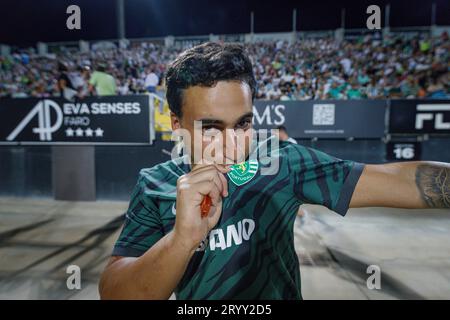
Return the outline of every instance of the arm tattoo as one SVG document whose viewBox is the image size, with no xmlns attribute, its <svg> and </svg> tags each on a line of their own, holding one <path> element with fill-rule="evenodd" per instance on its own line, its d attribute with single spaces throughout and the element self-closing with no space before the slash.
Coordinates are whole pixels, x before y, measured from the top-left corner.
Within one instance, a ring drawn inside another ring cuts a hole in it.
<svg viewBox="0 0 450 320">
<path fill-rule="evenodd" d="M 436 165 L 422 164 L 416 168 L 416 184 L 419 190 L 423 200 L 430 208 L 450 208 L 450 168 Z"/>
</svg>

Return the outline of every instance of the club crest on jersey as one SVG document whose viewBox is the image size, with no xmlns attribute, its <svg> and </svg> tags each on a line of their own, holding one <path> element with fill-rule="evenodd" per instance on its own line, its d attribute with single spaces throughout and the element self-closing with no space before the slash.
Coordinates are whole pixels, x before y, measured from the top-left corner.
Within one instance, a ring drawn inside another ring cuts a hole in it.
<svg viewBox="0 0 450 320">
<path fill-rule="evenodd" d="M 235 164 L 231 167 L 231 171 L 228 172 L 228 176 L 235 185 L 240 186 L 246 183 L 252 179 L 256 174 L 259 168 L 259 164 L 257 160 L 252 159 L 239 164 Z"/>
</svg>

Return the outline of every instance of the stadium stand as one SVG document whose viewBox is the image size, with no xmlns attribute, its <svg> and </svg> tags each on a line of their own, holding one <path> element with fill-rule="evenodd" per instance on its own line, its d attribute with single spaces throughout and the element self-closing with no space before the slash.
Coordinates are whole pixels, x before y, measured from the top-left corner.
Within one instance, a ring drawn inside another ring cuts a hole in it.
<svg viewBox="0 0 450 320">
<path fill-rule="evenodd" d="M 343 99 L 412 98 L 449 98 L 450 39 L 447 33 L 443 32 L 439 37 L 424 36 L 408 37 L 400 35 L 385 36 L 381 39 L 370 35 L 339 41 L 331 37 L 315 39 L 298 39 L 292 42 L 284 41 L 261 41 L 245 44 L 253 60 L 258 86 L 257 99 L 278 100 Z M 18 50 L 10 56 L 0 56 L 0 97 L 48 97 L 61 95 L 58 85 L 58 64 L 65 63 L 69 69 L 68 75 L 72 84 L 76 89 L 79 98 L 91 94 L 88 84 L 92 73 L 100 67 L 106 67 L 106 72 L 115 78 L 118 94 L 123 95 L 148 92 L 148 81 L 159 81 L 159 86 L 151 90 L 160 96 L 164 95 L 163 77 L 167 63 L 188 46 L 189 42 L 181 48 L 157 43 L 143 41 L 134 43 L 127 48 L 102 46 L 86 52 L 69 50 L 40 55 L 33 50 Z"/>
</svg>

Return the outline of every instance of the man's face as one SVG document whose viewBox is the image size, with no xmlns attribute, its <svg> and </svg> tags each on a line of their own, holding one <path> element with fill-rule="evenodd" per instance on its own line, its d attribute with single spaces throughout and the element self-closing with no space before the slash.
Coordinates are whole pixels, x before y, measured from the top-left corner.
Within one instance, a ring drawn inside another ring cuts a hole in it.
<svg viewBox="0 0 450 320">
<path fill-rule="evenodd" d="M 193 86 L 184 91 L 182 109 L 182 119 L 171 113 L 172 130 L 183 128 L 190 133 L 191 160 L 194 164 L 200 161 L 212 162 L 222 164 L 239 163 L 245 160 L 249 154 L 253 131 L 252 127 L 253 107 L 251 89 L 247 84 L 236 81 L 219 81 L 214 87 Z"/>
<path fill-rule="evenodd" d="M 278 134 L 279 138 L 279 140 L 283 141 L 287 141 L 288 139 L 289 138 L 287 133 L 285 133 L 287 132 L 283 130 L 279 130 Z"/>
</svg>

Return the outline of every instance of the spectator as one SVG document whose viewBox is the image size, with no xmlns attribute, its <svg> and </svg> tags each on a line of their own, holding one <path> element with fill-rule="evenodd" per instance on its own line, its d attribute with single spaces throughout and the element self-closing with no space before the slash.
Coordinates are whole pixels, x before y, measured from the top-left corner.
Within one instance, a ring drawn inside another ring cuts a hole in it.
<svg viewBox="0 0 450 320">
<path fill-rule="evenodd" d="M 361 99 L 362 97 L 361 91 L 360 90 L 356 82 L 353 82 L 348 90 L 346 91 L 346 95 L 348 99 Z"/>
<path fill-rule="evenodd" d="M 360 40 L 336 42 L 333 38 L 303 39 L 289 43 L 282 41 L 248 43 L 246 47 L 254 63 L 255 75 L 258 85 L 257 98 L 275 100 L 341 99 L 398 97 L 407 98 L 449 97 L 448 74 L 450 62 L 450 42 L 448 34 L 444 33 L 439 37 L 406 38 L 401 36 L 377 37 L 368 35 Z M 22 97 L 62 95 L 64 82 L 67 88 L 85 86 L 86 76 L 90 71 L 64 72 L 65 76 L 56 71 L 59 61 L 69 62 L 66 68 L 74 70 L 79 66 L 96 66 L 103 63 L 103 73 L 99 69 L 90 76 L 91 88 L 96 87 L 98 94 L 132 94 L 158 91 L 159 80 L 165 72 L 167 62 L 172 60 L 183 48 L 168 48 L 161 44 L 143 42 L 134 44 L 128 48 L 110 48 L 94 50 L 87 53 L 63 51 L 57 54 L 38 55 L 31 50 L 21 50 L 8 57 L 0 57 L 0 96 Z M 78 94 L 83 97 L 86 91 L 82 89 Z"/>
<path fill-rule="evenodd" d="M 85 64 L 85 66 L 79 68 L 80 74 L 80 78 L 81 78 L 80 82 L 80 86 L 78 87 L 79 97 L 82 98 L 87 96 L 90 94 L 89 89 L 89 80 L 91 76 L 91 71 L 89 66 Z"/>
<path fill-rule="evenodd" d="M 69 76 L 68 68 L 66 63 L 62 61 L 61 60 L 58 64 L 58 69 L 59 73 L 58 80 L 58 86 L 59 92 L 61 97 L 63 97 L 68 100 L 71 100 L 76 96 L 77 92 L 74 85 L 72 80 Z"/>
<path fill-rule="evenodd" d="M 289 136 L 287 132 L 287 130 L 285 126 L 279 126 L 277 127 L 278 131 L 278 136 L 280 141 L 286 141 L 292 143 L 297 144 L 297 141 Z"/>
<path fill-rule="evenodd" d="M 106 68 L 103 63 L 99 63 L 96 71 L 93 72 L 90 78 L 89 82 L 90 88 L 90 92 L 93 92 L 94 88 L 96 93 L 100 96 L 115 95 L 116 93 L 116 83 L 114 77 L 110 74 L 106 73 Z"/>
<path fill-rule="evenodd" d="M 147 91 L 151 93 L 155 93 L 156 92 L 156 88 L 159 82 L 159 78 L 154 71 L 153 68 L 149 68 L 148 73 L 145 78 L 145 87 Z"/>
</svg>

